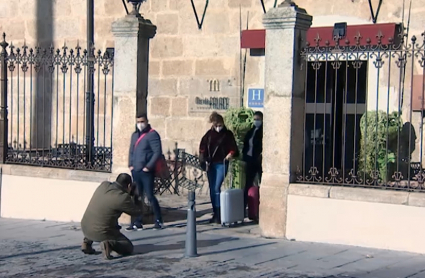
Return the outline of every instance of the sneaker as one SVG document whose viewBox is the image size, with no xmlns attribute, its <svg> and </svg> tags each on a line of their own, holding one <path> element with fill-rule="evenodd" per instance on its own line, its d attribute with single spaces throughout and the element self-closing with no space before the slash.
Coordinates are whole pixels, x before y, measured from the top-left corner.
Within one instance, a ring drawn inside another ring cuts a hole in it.
<svg viewBox="0 0 425 278">
<path fill-rule="evenodd" d="M 127 226 L 129 227 L 125 228 L 125 231 L 134 231 L 135 230 L 135 226 Z"/>
<path fill-rule="evenodd" d="M 111 249 L 109 243 L 106 241 L 102 241 L 100 244 L 101 249 L 102 253 L 104 259 L 108 260 L 112 259 L 111 253 Z"/>
<path fill-rule="evenodd" d="M 133 225 L 126 228 L 124 229 L 127 231 L 138 231 L 143 230 L 143 225 L 139 224 L 137 225 Z"/>
<path fill-rule="evenodd" d="M 136 224 L 138 225 L 135 225 L 132 227 L 138 231 L 141 230 L 143 230 L 143 225 L 141 224 Z"/>
<path fill-rule="evenodd" d="M 164 224 L 162 222 L 158 221 L 156 221 L 154 226 L 153 229 L 158 230 L 164 229 Z"/>
</svg>

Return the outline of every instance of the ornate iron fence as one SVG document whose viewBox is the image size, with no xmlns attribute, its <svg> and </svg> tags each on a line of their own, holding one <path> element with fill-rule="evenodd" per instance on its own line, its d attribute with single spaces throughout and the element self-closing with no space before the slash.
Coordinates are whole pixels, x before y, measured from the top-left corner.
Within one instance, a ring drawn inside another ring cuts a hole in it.
<svg viewBox="0 0 425 278">
<path fill-rule="evenodd" d="M 185 149 L 178 148 L 177 142 L 175 148 L 172 153 L 169 149 L 167 153 L 167 164 L 171 175 L 170 179 L 163 179 L 155 178 L 155 194 L 162 194 L 167 191 L 172 194 L 180 195 L 180 189 L 183 188 L 189 191 L 195 191 L 198 189 L 202 189 L 206 180 L 206 176 L 200 165 L 199 159 L 197 156 L 186 153 Z"/>
<path fill-rule="evenodd" d="M 424 132 L 425 52 L 425 36 L 420 40 L 415 36 L 408 38 L 402 30 L 399 36 L 390 37 L 379 33 L 372 37 L 363 37 L 359 32 L 354 36 L 345 38 L 335 37 L 333 41 L 324 41 L 318 36 L 315 40 L 315 45 L 307 44 L 301 53 L 302 63 L 306 70 L 305 93 L 304 143 L 303 164 L 298 167 L 297 182 L 336 185 L 369 187 L 391 189 L 425 191 L 424 151 Z"/>
<path fill-rule="evenodd" d="M 1 76 L 0 85 L 1 94 L 0 109 L 0 159 L 2 163 L 21 164 L 52 167 L 110 172 L 112 164 L 113 70 L 113 52 L 95 52 L 94 46 L 89 50 L 83 50 L 77 45 L 74 50 L 64 45 L 61 49 L 36 47 L 32 49 L 25 45 L 19 48 L 7 43 L 5 34 L 3 34 L 0 65 Z"/>
</svg>

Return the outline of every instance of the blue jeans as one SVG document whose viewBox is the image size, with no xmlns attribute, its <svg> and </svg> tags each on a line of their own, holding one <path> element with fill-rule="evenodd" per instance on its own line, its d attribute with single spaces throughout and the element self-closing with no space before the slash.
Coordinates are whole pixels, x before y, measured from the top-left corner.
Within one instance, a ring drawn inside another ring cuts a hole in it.
<svg viewBox="0 0 425 278">
<path fill-rule="evenodd" d="M 213 209 L 221 207 L 220 206 L 220 197 L 221 187 L 225 177 L 227 174 L 229 165 L 227 161 L 224 165 L 224 163 L 212 163 L 209 167 L 209 169 L 207 173 L 210 191 L 210 196 Z"/>
<path fill-rule="evenodd" d="M 153 209 L 156 220 L 162 223 L 162 219 L 160 207 L 157 199 L 154 195 L 154 172 L 132 171 L 133 181 L 136 183 L 139 195 L 139 196 L 144 197 L 144 193 Z M 142 216 L 138 216 L 133 223 L 135 225 L 142 225 Z"/>
</svg>

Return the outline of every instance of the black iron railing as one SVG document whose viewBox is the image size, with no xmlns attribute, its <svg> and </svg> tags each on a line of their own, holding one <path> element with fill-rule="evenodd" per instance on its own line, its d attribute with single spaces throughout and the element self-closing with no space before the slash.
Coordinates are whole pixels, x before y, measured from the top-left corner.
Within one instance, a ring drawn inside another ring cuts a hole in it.
<svg viewBox="0 0 425 278">
<path fill-rule="evenodd" d="M 7 43 L 3 33 L 0 67 L 1 74 L 0 87 L 1 92 L 0 111 L 0 158 L 2 163 L 21 164 L 52 167 L 110 172 L 112 165 L 113 69 L 113 52 L 95 52 L 94 46 L 88 50 L 83 50 L 78 45 L 73 49 L 63 45 L 61 49 L 36 47 L 32 49 L 25 45 L 19 48 Z M 92 73 L 95 81 L 93 85 L 87 79 L 88 73 Z"/>
<path fill-rule="evenodd" d="M 372 38 L 364 37 L 360 34 L 342 39 L 335 37 L 333 41 L 324 41 L 318 36 L 315 41 L 316 45 L 306 45 L 302 52 L 303 71 L 306 69 L 305 92 L 304 143 L 303 164 L 298 166 L 297 182 L 333 185 L 356 186 L 414 191 L 425 191 L 424 150 L 424 127 L 425 51 L 425 39 L 419 41 L 415 36 L 406 39 L 405 33 L 395 38 L 385 37 L 380 33 Z"/>
<path fill-rule="evenodd" d="M 172 153 L 169 149 L 166 156 L 168 168 L 171 174 L 170 179 L 163 179 L 155 178 L 155 194 L 159 194 L 161 195 L 166 192 L 179 195 L 181 188 L 183 188 L 189 191 L 195 191 L 203 187 L 207 178 L 206 179 L 206 174 L 202 169 L 198 157 L 185 152 L 185 149 L 179 149 L 177 143 L 175 148 Z"/>
</svg>

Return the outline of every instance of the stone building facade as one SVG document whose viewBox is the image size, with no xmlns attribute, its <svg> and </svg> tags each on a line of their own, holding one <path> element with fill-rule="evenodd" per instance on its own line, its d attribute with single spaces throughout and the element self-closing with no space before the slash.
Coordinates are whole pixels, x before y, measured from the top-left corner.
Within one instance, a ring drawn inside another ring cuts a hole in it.
<svg viewBox="0 0 425 278">
<path fill-rule="evenodd" d="M 176 141 L 190 153 L 196 153 L 200 138 L 208 127 L 209 102 L 213 97 L 217 105 L 215 110 L 224 112 L 227 107 L 236 106 L 247 103 L 246 95 L 249 88 L 264 88 L 264 56 L 250 55 L 249 50 L 240 50 L 240 29 L 262 29 L 262 17 L 264 13 L 260 0 L 221 0 L 209 1 L 201 30 L 199 29 L 190 0 L 165 0 L 147 1 L 141 5 L 142 14 L 158 26 L 157 34 L 151 43 L 148 111 L 152 124 L 162 134 L 165 149 L 172 147 Z M 20 1 L 1 1 L 0 21 L 1 31 L 6 32 L 8 40 L 17 45 L 25 43 L 30 46 L 42 45 L 47 46 L 53 43 L 55 47 L 61 47 L 64 43 L 71 48 L 79 43 L 85 46 L 86 30 L 86 0 L 24 0 Z M 371 14 L 367 0 L 320 1 L 300 0 L 297 4 L 305 8 L 313 17 L 313 26 L 332 26 L 335 22 L 344 21 L 350 24 L 371 23 Z M 95 47 L 103 51 L 108 47 L 114 47 L 111 23 L 126 12 L 120 0 L 96 0 L 95 5 Z M 400 22 L 402 18 L 402 1 L 382 4 L 377 22 Z M 412 5 L 411 33 L 421 34 L 424 19 L 421 15 L 425 0 L 417 0 Z M 206 1 L 202 0 L 193 0 L 200 22 Z M 266 11 L 273 6 L 275 0 L 264 0 Z M 372 0 L 375 10 L 379 1 Z"/>
<path fill-rule="evenodd" d="M 305 73 L 295 58 L 300 48 L 300 41 L 293 38 L 304 38 L 310 26 L 331 26 L 336 22 L 345 21 L 349 24 L 371 23 L 367 0 L 316 1 L 298 1 L 299 9 L 287 4 L 272 10 L 263 18 L 260 1 L 242 1 L 224 0 L 211 2 L 206 14 L 203 30 L 199 30 L 189 1 L 177 0 L 159 0 L 146 2 L 142 8 L 144 15 L 158 25 L 158 32 L 151 45 L 150 66 L 149 114 L 152 122 L 162 135 L 165 147 L 177 141 L 190 152 L 196 152 L 200 137 L 208 127 L 207 118 L 210 111 L 202 108 L 204 97 L 228 97 L 230 106 L 240 105 L 240 88 L 265 87 L 265 125 L 264 172 L 261 188 L 260 227 L 264 237 L 284 237 L 301 241 L 314 241 L 418 252 L 425 253 L 425 239 L 408 236 L 405 241 L 399 241 L 399 235 L 420 229 L 425 209 L 424 193 L 347 187 L 335 185 L 320 185 L 293 183 L 296 166 L 300 164 L 303 150 L 301 128 L 305 105 L 303 88 Z M 101 181 L 114 178 L 110 173 L 94 172 L 88 175 L 85 171 L 5 164 L 1 168 L 1 217 L 66 221 L 79 221 L 93 192 Z M 96 46 L 102 50 L 108 47 L 116 47 L 117 61 L 126 61 L 126 65 L 116 65 L 117 70 L 114 100 L 114 160 L 115 171 L 127 170 L 127 139 L 133 127 L 135 99 L 136 81 L 128 78 L 137 68 L 133 53 L 124 50 L 136 48 L 136 28 L 117 28 L 119 24 L 130 20 L 137 25 L 137 20 L 123 17 L 121 0 L 106 2 L 96 1 Z M 13 44 L 47 45 L 54 41 L 55 46 L 84 44 L 85 30 L 85 1 L 40 1 L 3 2 L 1 25 Z M 248 22 L 248 29 L 262 29 L 264 23 L 268 37 L 265 56 L 251 56 L 249 51 L 242 50 L 242 61 L 247 52 L 246 66 L 241 67 L 239 35 L 240 10 L 243 22 Z M 402 8 L 400 3 L 383 3 L 378 22 L 400 22 Z M 423 20 L 421 16 L 423 1 L 417 0 L 413 5 L 410 34 L 420 37 Z M 243 87 L 240 82 L 241 68 L 246 69 Z M 112 22 L 120 18 L 115 24 L 115 39 L 111 33 Z M 31 210 L 23 209 L 21 203 L 31 203 Z M 200 0 L 193 0 L 200 10 L 202 6 Z M 197 97 L 201 99 L 196 106 L 192 100 Z M 53 198 L 50 196 L 63 196 L 66 191 L 66 198 Z M 265 1 L 268 8 L 275 1 Z"/>
</svg>

